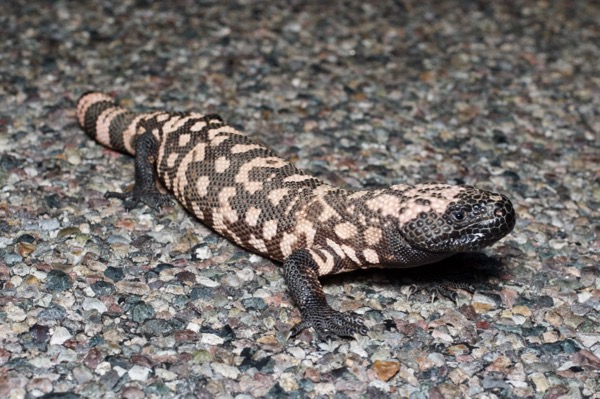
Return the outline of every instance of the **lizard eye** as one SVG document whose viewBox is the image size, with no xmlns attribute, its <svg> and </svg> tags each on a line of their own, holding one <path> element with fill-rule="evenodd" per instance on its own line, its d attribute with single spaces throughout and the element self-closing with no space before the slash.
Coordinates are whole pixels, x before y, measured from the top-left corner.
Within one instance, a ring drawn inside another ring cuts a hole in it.
<svg viewBox="0 0 600 399">
<path fill-rule="evenodd" d="M 464 220 L 466 216 L 464 212 L 461 210 L 456 210 L 458 211 L 453 211 L 451 214 L 452 219 L 457 222 L 460 222 Z"/>
</svg>

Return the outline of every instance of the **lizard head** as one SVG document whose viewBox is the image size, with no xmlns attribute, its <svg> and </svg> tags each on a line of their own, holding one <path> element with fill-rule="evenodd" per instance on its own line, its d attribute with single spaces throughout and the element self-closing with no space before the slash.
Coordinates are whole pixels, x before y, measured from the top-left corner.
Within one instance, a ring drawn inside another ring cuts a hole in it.
<svg viewBox="0 0 600 399">
<path fill-rule="evenodd" d="M 468 186 L 452 186 L 436 184 L 426 184 L 413 187 L 402 195 L 407 196 L 405 201 L 409 204 L 404 211 L 399 213 L 400 233 L 405 241 L 410 245 L 423 251 L 437 253 L 454 253 L 478 250 L 491 245 L 510 233 L 514 227 L 516 219 L 515 211 L 510 200 L 504 195 L 481 190 Z"/>
</svg>

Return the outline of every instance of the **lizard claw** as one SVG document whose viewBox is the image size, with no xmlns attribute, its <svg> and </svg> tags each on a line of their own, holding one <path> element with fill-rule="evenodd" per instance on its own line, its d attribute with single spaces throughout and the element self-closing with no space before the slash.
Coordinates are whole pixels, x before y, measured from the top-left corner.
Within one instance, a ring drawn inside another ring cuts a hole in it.
<svg viewBox="0 0 600 399">
<path fill-rule="evenodd" d="M 364 319 L 357 315 L 338 312 L 328 306 L 324 309 L 317 309 L 304 316 L 303 320 L 291 329 L 289 336 L 292 337 L 298 334 L 306 328 L 313 327 L 319 339 L 325 341 L 330 338 L 341 337 L 351 337 L 356 333 L 363 335 L 367 335 L 368 329 L 364 324 Z"/>
</svg>

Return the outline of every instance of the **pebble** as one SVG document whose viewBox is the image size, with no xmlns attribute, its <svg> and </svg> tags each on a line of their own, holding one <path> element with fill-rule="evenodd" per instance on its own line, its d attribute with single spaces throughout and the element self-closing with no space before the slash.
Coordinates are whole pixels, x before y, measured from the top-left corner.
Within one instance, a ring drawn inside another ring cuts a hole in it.
<svg viewBox="0 0 600 399">
<path fill-rule="evenodd" d="M 298 383 L 297 383 L 296 379 L 292 373 L 284 373 L 279 376 L 278 381 L 279 385 L 282 387 L 285 392 L 289 392 L 296 391 L 299 387 Z"/>
<path fill-rule="evenodd" d="M 52 304 L 47 308 L 42 310 L 38 315 L 38 321 L 41 322 L 56 321 L 60 321 L 64 320 L 67 316 L 67 312 L 66 312 L 65 308 L 57 304 Z"/>
<path fill-rule="evenodd" d="M 3 258 L 5 263 L 9 266 L 11 266 L 19 263 L 23 261 L 23 256 L 19 254 L 9 253 L 10 254 L 5 254 Z"/>
<path fill-rule="evenodd" d="M 105 269 L 104 274 L 107 277 L 112 280 L 116 282 L 122 281 L 124 277 L 124 273 L 122 269 L 110 266 Z"/>
<path fill-rule="evenodd" d="M 155 310 L 151 305 L 141 302 L 136 302 L 131 308 L 129 312 L 130 316 L 133 321 L 137 323 L 141 323 L 149 319 L 153 318 L 156 314 Z"/>
<path fill-rule="evenodd" d="M 46 288 L 51 292 L 61 292 L 69 289 L 74 285 L 70 278 L 68 274 L 63 271 L 59 270 L 52 270 L 47 274 L 46 281 Z"/>
<path fill-rule="evenodd" d="M 476 312 L 480 314 L 484 314 L 493 309 L 497 308 L 496 302 L 492 298 L 476 293 L 472 299 L 471 304 Z"/>
<path fill-rule="evenodd" d="M 211 250 L 208 245 L 204 244 L 199 244 L 192 248 L 191 253 L 192 251 L 191 260 L 193 261 L 197 261 L 210 259 L 214 256 Z"/>
<path fill-rule="evenodd" d="M 83 384 L 93 379 L 94 377 L 92 373 L 91 373 L 89 369 L 83 366 L 78 366 L 73 369 L 73 375 L 76 380 L 79 384 Z"/>
<path fill-rule="evenodd" d="M 116 290 L 114 284 L 101 280 L 99 280 L 90 285 L 95 294 L 99 296 L 105 296 L 113 294 Z"/>
<path fill-rule="evenodd" d="M 220 285 L 219 283 L 214 281 L 214 280 L 201 276 L 197 279 L 197 281 L 198 283 L 204 286 L 212 288 L 217 287 Z"/>
<path fill-rule="evenodd" d="M 211 345 L 220 345 L 224 343 L 226 341 L 222 338 L 217 335 L 213 334 L 201 334 L 200 338 L 200 342 L 204 344 Z"/>
<path fill-rule="evenodd" d="M 242 300 L 242 302 L 243 306 L 247 309 L 252 309 L 260 311 L 266 309 L 267 305 L 264 300 L 265 299 L 259 298 L 254 297 L 252 298 L 247 298 Z"/>
<path fill-rule="evenodd" d="M 53 332 L 50 339 L 50 344 L 53 345 L 61 345 L 73 336 L 71 334 L 67 328 L 60 326 L 62 327 L 56 327 Z"/>
<path fill-rule="evenodd" d="M 47 220 L 42 220 L 39 222 L 39 226 L 41 230 L 46 231 L 53 231 L 57 230 L 60 226 L 59 220 L 55 219 L 49 219 Z"/>
<path fill-rule="evenodd" d="M 239 374 L 239 370 L 235 367 L 220 363 L 213 363 L 211 366 L 214 371 L 215 372 L 222 375 L 223 377 L 231 379 L 236 379 Z"/>
<path fill-rule="evenodd" d="M 7 318 L 15 322 L 20 322 L 24 321 L 27 317 L 27 315 L 25 311 L 21 308 L 12 303 L 9 302 L 5 307 L 6 315 Z"/>
<path fill-rule="evenodd" d="M 50 330 L 48 326 L 41 325 L 37 324 L 35 324 L 30 328 L 29 332 L 33 342 L 40 344 L 47 342 L 49 338 L 49 334 Z"/>
<path fill-rule="evenodd" d="M 147 381 L 151 373 L 151 369 L 144 367 L 136 365 L 134 365 L 128 372 L 129 377 L 133 380 L 135 381 L 139 381 L 143 382 Z"/>
<path fill-rule="evenodd" d="M 384 381 L 388 381 L 397 374 L 400 369 L 400 363 L 396 361 L 375 360 L 373 363 L 373 370 L 375 371 L 377 379 Z"/>
<path fill-rule="evenodd" d="M 99 311 L 97 312 L 101 314 L 104 313 L 108 310 L 106 305 L 101 301 L 95 298 L 85 298 L 82 304 L 83 309 L 86 310 L 94 310 Z"/>
</svg>

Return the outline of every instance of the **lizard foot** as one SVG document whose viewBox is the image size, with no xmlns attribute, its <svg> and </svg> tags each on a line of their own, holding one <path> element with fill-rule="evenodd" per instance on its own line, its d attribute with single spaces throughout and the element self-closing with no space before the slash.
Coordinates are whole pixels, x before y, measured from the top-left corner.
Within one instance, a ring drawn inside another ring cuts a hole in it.
<svg viewBox="0 0 600 399">
<path fill-rule="evenodd" d="M 327 306 L 324 308 L 315 309 L 303 316 L 303 320 L 292 328 L 290 332 L 290 337 L 295 336 L 306 328 L 313 327 L 319 339 L 325 341 L 331 338 L 340 337 L 352 337 L 356 332 L 364 336 L 368 332 L 368 328 L 364 324 L 363 318 L 357 315 L 338 312 L 334 310 L 331 307 Z"/>
<path fill-rule="evenodd" d="M 130 211 L 136 207 L 141 202 L 158 211 L 163 206 L 174 206 L 171 195 L 161 193 L 157 190 L 139 190 L 134 187 L 133 191 L 125 193 L 111 192 L 105 193 L 104 198 L 116 198 L 122 200 L 127 211 Z"/>
<path fill-rule="evenodd" d="M 431 282 L 412 285 L 409 290 L 408 297 L 417 292 L 424 292 L 429 294 L 431 298 L 431 302 L 434 302 L 436 298 L 446 298 L 456 303 L 457 303 L 459 297 L 457 290 L 463 290 L 472 293 L 474 292 L 474 288 L 466 283 L 446 281 L 440 281 L 438 282 Z"/>
</svg>

